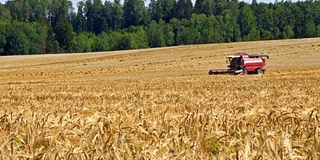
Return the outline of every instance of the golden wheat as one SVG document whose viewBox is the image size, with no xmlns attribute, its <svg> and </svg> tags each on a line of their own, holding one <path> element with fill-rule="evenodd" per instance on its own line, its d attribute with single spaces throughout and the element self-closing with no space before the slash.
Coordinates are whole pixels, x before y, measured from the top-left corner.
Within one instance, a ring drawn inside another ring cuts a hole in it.
<svg viewBox="0 0 320 160">
<path fill-rule="evenodd" d="M 304 54 L 285 54 L 270 60 L 270 65 L 279 65 L 280 69 L 270 67 L 272 71 L 262 76 L 208 76 L 206 67 L 211 59 L 214 67 L 226 55 L 235 50 L 241 50 L 243 46 L 250 50 L 258 50 L 252 44 L 263 45 L 265 50 L 278 50 L 278 55 L 282 50 L 287 53 L 300 47 L 303 51 L 310 40 L 315 45 L 319 39 L 297 41 L 276 41 L 258 42 L 180 47 L 147 51 L 132 51 L 127 54 L 115 55 L 105 57 L 100 53 L 87 58 L 63 61 L 57 59 L 47 63 L 33 62 L 38 64 L 23 66 L 10 64 L 0 70 L 0 155 L 0 159 L 319 159 L 320 153 L 319 135 L 320 129 L 320 64 L 307 64 L 301 68 L 290 70 L 286 67 L 281 67 L 280 60 L 287 61 L 289 66 L 297 65 L 289 62 Z M 313 52 L 307 50 L 306 54 L 313 58 L 319 58 L 320 47 L 313 45 Z M 211 50 L 219 50 L 220 54 L 211 54 Z"/>
</svg>

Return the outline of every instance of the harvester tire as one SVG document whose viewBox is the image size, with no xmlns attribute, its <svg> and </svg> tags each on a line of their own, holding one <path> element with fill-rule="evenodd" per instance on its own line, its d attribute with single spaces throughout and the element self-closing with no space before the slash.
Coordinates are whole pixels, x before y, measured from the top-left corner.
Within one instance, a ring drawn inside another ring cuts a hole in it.
<svg viewBox="0 0 320 160">
<path fill-rule="evenodd" d="M 256 74 L 260 75 L 264 74 L 264 71 L 260 68 L 256 70 Z"/>
<path fill-rule="evenodd" d="M 248 70 L 245 68 L 243 68 L 243 75 L 247 75 L 248 74 Z"/>
</svg>

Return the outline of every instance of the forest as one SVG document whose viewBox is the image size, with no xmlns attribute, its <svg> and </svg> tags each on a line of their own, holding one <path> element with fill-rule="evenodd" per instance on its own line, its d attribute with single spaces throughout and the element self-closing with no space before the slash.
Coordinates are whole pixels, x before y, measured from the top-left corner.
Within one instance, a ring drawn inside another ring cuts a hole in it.
<svg viewBox="0 0 320 160">
<path fill-rule="evenodd" d="M 151 0 L 147 5 L 144 0 L 114 0 L 114 2 L 97 0 L 84 0 L 79 2 L 76 9 L 70 0 L 11 0 L 0 5 L 0 55 L 23 55 L 57 53 L 73 53 L 103 51 L 136 49 L 145 48 L 199 44 L 233 42 L 267 40 L 301 38 L 320 37 L 320 0 L 297 1 L 299 2 L 284 1 L 271 3 L 258 3 L 254 0 L 251 4 L 236 0 L 196 0 L 194 4 L 189 0 Z"/>
</svg>

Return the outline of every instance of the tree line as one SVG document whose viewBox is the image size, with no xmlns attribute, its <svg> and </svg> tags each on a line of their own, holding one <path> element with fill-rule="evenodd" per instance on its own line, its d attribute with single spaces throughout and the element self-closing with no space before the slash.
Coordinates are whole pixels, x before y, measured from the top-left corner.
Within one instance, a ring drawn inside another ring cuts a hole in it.
<svg viewBox="0 0 320 160">
<path fill-rule="evenodd" d="M 68 0 L 10 0 L 4 4 L 0 4 L 0 55 L 17 55 L 76 52 L 85 52 L 119 50 L 182 45 L 264 40 L 299 38 L 320 37 L 320 0 L 297 1 L 299 2 L 284 1 L 271 3 L 259 3 L 255 0 L 250 4 L 236 0 L 196 0 L 194 5 L 191 0 L 151 0 L 149 4 L 145 4 L 144 0 L 124 0 L 122 5 L 119 0 L 101 2 L 101 0 L 85 0 L 78 3 L 76 10 L 72 8 L 72 2 Z"/>
</svg>

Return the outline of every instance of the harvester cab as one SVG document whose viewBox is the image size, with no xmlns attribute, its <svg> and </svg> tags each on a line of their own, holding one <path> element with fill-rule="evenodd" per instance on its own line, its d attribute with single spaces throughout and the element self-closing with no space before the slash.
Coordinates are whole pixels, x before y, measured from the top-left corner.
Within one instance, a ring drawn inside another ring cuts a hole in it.
<svg viewBox="0 0 320 160">
<path fill-rule="evenodd" d="M 266 65 L 266 63 L 265 58 L 269 58 L 269 55 L 257 54 L 250 55 L 246 53 L 236 53 L 238 54 L 227 56 L 227 57 L 228 69 L 213 69 L 209 71 L 210 76 L 211 75 L 222 74 L 233 74 L 237 75 L 254 74 L 260 74 L 258 75 L 265 74 L 263 73 L 267 70 L 264 68 Z"/>
<path fill-rule="evenodd" d="M 231 69 L 241 69 L 241 57 L 239 56 L 228 56 L 226 62 L 226 63 L 230 65 L 226 66 Z"/>
</svg>

